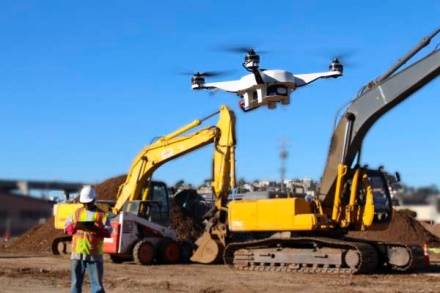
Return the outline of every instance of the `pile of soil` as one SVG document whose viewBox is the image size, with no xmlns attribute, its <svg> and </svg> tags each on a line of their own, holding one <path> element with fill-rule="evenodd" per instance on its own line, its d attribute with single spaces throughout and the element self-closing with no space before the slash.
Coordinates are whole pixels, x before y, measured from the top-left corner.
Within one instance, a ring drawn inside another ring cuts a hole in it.
<svg viewBox="0 0 440 293">
<path fill-rule="evenodd" d="M 425 229 L 421 223 L 409 215 L 408 213 L 400 211 L 394 211 L 393 218 L 389 226 L 385 230 L 379 231 L 351 232 L 349 232 L 348 237 L 379 241 L 397 242 L 409 244 L 439 243 L 440 243 L 440 239 Z"/>
<path fill-rule="evenodd" d="M 420 222 L 426 230 L 427 230 L 432 234 L 438 238 L 440 239 L 440 224 L 431 224 L 423 222 Z"/>
<path fill-rule="evenodd" d="M 122 175 L 114 177 L 113 177 L 106 180 L 96 185 L 97 199 L 100 200 L 116 200 L 117 192 L 118 194 L 119 186 L 121 185 L 125 182 L 126 178 L 126 175 Z"/>
<path fill-rule="evenodd" d="M 434 225 L 433 225 L 432 229 L 432 233 L 437 237 L 440 239 L 440 224 L 436 224 Z"/>
<path fill-rule="evenodd" d="M 10 244 L 7 244 L 4 248 L 7 250 L 16 252 L 33 253 L 47 254 L 51 253 L 51 246 L 52 242 L 55 238 L 65 236 L 64 232 L 60 230 L 56 230 L 53 226 L 54 220 L 53 216 L 47 220 L 46 224 L 40 224 L 33 227 L 18 238 Z"/>
</svg>

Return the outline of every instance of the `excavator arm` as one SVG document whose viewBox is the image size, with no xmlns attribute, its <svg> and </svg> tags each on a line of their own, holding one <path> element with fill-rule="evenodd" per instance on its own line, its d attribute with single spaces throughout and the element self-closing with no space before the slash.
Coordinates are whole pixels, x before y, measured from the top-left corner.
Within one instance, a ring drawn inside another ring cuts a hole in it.
<svg viewBox="0 0 440 293">
<path fill-rule="evenodd" d="M 235 185 L 235 135 L 234 131 L 235 127 L 235 117 L 232 111 L 225 106 L 221 106 L 219 111 L 205 118 L 195 120 L 187 125 L 167 135 L 160 138 L 151 144 L 145 147 L 136 157 L 132 164 L 127 176 L 125 183 L 120 186 L 116 203 L 113 209 L 114 214 L 120 212 L 128 201 L 137 200 L 147 200 L 149 192 L 148 188 L 151 177 L 155 170 L 165 163 L 204 146 L 211 143 L 215 144 L 214 154 L 213 179 L 213 188 L 216 200 L 216 206 L 220 208 L 224 198 Z M 193 133 L 185 134 L 216 114 L 219 114 L 219 120 L 217 125 L 205 128 Z"/>
<path fill-rule="evenodd" d="M 369 129 L 385 114 L 414 93 L 437 77 L 440 72 L 440 50 L 436 49 L 426 56 L 408 66 L 404 69 L 396 73 L 399 68 L 423 48 L 428 45 L 434 36 L 440 32 L 439 28 L 429 36 L 425 38 L 413 49 L 408 53 L 383 75 L 379 78 L 369 83 L 352 102 L 348 107 L 344 116 L 340 119 L 332 137 L 327 161 L 321 181 L 320 196 L 324 206 L 331 207 L 335 201 L 335 196 L 337 187 L 338 169 L 340 165 L 351 166 L 361 150 L 362 143 Z"/>
<path fill-rule="evenodd" d="M 132 164 L 127 175 L 126 181 L 120 186 L 117 197 L 117 200 L 112 210 L 116 215 L 122 210 L 127 202 L 139 200 L 149 200 L 149 190 L 151 178 L 155 170 L 165 163 L 171 160 L 182 156 L 192 151 L 199 149 L 208 144 L 213 143 L 215 147 L 213 161 L 213 181 L 212 185 L 215 198 L 215 205 L 217 209 L 221 210 L 231 189 L 235 188 L 235 114 L 225 106 L 221 106 L 220 110 L 202 119 L 198 119 L 171 133 L 158 139 L 154 142 L 146 147 L 137 155 Z M 54 225 L 56 229 L 63 229 L 66 217 L 74 212 L 82 204 L 76 203 L 61 203 L 54 206 Z M 59 246 L 62 245 L 63 252 L 66 252 L 67 243 L 71 240 L 71 236 L 56 238 L 52 244 L 52 250 L 54 254 L 59 254 Z M 189 131 L 199 126 L 206 120 L 218 114 L 219 118 L 217 125 L 204 128 L 198 131 L 188 134 Z"/>
</svg>

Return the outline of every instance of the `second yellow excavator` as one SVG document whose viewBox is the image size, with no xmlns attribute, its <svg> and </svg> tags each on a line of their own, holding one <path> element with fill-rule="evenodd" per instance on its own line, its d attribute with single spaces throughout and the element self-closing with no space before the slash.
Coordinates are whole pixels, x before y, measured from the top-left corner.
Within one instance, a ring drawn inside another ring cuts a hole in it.
<svg viewBox="0 0 440 293">
<path fill-rule="evenodd" d="M 386 113 L 415 92 L 436 78 L 440 72 L 440 49 L 436 49 L 422 58 L 402 69 L 403 65 L 423 48 L 428 45 L 433 37 L 440 32 L 439 28 L 432 34 L 424 39 L 383 75 L 365 86 L 347 108 L 345 114 L 341 117 L 332 137 L 326 166 L 321 180 L 319 197 L 311 200 L 301 197 L 287 196 L 280 194 L 277 198 L 233 200 L 224 205 L 224 199 L 218 199 L 217 212 L 207 227 L 206 232 L 197 242 L 198 248 L 192 257 L 193 262 L 212 263 L 222 258 L 224 262 L 242 270 L 350 273 L 373 273 L 379 268 L 388 268 L 400 271 L 407 271 L 424 265 L 426 260 L 422 248 L 417 245 L 353 239 L 347 236 L 347 231 L 357 231 L 383 229 L 390 223 L 393 213 L 391 199 L 386 179 L 381 169 L 372 170 L 360 164 L 362 142 L 370 128 Z"/>
</svg>

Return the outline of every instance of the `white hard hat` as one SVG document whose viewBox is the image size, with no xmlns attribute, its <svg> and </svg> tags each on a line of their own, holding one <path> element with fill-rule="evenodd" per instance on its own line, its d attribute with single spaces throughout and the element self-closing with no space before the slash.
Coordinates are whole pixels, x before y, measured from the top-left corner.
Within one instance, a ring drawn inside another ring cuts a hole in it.
<svg viewBox="0 0 440 293">
<path fill-rule="evenodd" d="M 79 199 L 80 203 L 90 203 L 94 201 L 96 197 L 96 192 L 94 187 L 90 185 L 87 185 L 83 186 L 80 192 L 80 196 Z"/>
</svg>

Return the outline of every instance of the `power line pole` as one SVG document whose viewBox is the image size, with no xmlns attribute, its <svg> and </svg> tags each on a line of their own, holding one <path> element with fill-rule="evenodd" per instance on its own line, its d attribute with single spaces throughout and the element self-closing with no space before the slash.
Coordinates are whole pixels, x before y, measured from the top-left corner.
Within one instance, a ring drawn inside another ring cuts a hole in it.
<svg viewBox="0 0 440 293">
<path fill-rule="evenodd" d="M 280 187 L 281 189 L 281 193 L 286 193 L 286 187 L 284 181 L 285 181 L 286 167 L 286 161 L 288 156 L 288 152 L 286 147 L 286 143 L 284 142 L 281 143 L 281 144 L 279 156 L 280 158 L 281 167 L 280 168 L 280 177 L 281 183 Z"/>
</svg>

